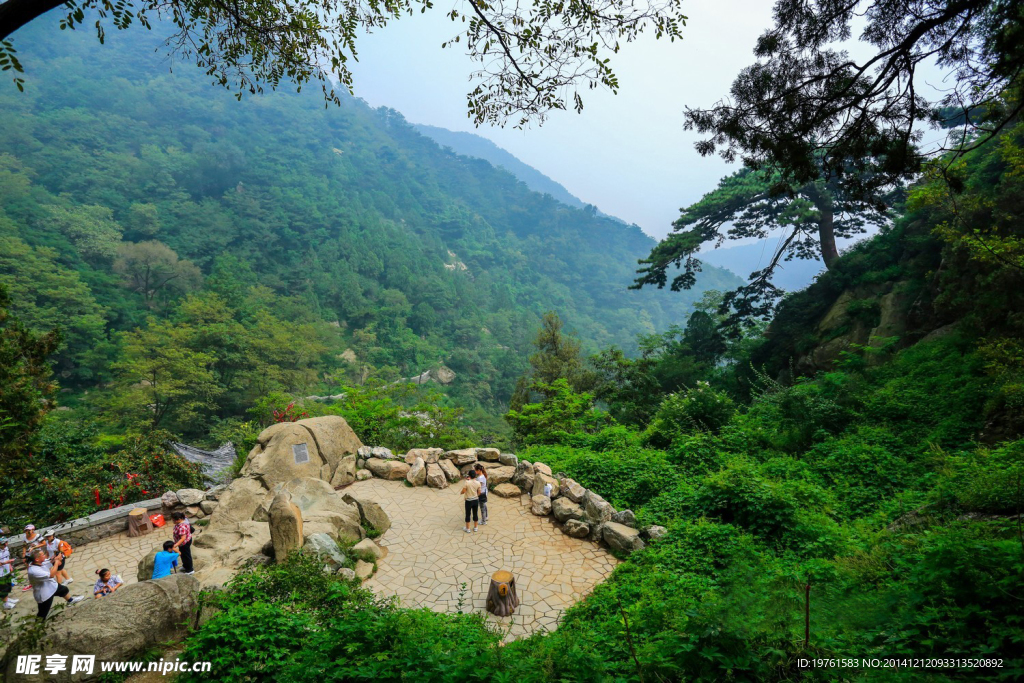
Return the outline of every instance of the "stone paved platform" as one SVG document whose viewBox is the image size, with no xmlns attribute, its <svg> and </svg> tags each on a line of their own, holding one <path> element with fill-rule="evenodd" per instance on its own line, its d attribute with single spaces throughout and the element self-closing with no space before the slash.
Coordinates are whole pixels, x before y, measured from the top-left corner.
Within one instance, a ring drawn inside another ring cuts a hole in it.
<svg viewBox="0 0 1024 683">
<path fill-rule="evenodd" d="M 373 479 L 355 483 L 344 491 L 379 502 L 391 518 L 393 527 L 378 540 L 389 552 L 378 564 L 378 571 L 365 585 L 379 594 L 398 597 L 404 607 L 424 607 L 443 612 L 457 612 L 461 583 L 466 583 L 463 611 L 485 612 L 485 601 L 491 573 L 504 568 L 514 573 L 521 605 L 513 616 L 501 619 L 488 614 L 488 618 L 507 627 L 511 637 L 523 636 L 539 630 L 554 630 L 563 611 L 586 595 L 612 572 L 618 560 L 592 542 L 568 537 L 547 517 L 532 516 L 527 497 L 507 499 L 489 495 L 490 522 L 475 533 L 464 534 L 464 508 L 457 484 L 441 491 L 425 487 L 409 488 L 402 482 Z"/>
</svg>

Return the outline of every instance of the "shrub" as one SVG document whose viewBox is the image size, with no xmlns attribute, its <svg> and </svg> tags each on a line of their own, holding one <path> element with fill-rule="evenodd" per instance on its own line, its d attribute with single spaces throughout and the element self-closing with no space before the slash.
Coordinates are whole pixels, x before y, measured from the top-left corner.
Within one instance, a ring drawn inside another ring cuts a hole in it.
<svg viewBox="0 0 1024 683">
<path fill-rule="evenodd" d="M 734 402 L 725 394 L 714 389 L 706 382 L 698 382 L 695 387 L 684 392 L 671 394 L 664 399 L 646 433 L 649 443 L 658 447 L 666 447 L 677 437 L 699 431 L 718 433 L 732 418 L 736 411 Z"/>
</svg>

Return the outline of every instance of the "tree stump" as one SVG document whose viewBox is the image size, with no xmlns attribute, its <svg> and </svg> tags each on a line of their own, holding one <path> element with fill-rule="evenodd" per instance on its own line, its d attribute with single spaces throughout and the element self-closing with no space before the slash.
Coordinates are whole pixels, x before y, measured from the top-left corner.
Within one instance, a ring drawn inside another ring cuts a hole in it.
<svg viewBox="0 0 1024 683">
<path fill-rule="evenodd" d="M 510 616 L 519 605 L 514 577 L 510 571 L 501 570 L 492 574 L 486 604 L 486 609 L 497 616 L 502 617 Z"/>
<path fill-rule="evenodd" d="M 154 527 L 148 516 L 148 511 L 144 508 L 135 508 L 128 513 L 128 526 L 127 531 L 129 537 L 136 537 L 144 535 L 154 530 Z"/>
</svg>

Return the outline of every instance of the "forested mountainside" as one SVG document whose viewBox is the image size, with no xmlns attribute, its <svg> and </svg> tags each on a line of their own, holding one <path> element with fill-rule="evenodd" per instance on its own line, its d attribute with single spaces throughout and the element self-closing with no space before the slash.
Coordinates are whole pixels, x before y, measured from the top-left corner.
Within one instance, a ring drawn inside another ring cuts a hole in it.
<svg viewBox="0 0 1024 683">
<path fill-rule="evenodd" d="M 174 69 L 154 54 L 155 34 L 115 35 L 99 50 L 89 38 L 29 26 L 20 45 L 33 67 L 28 92 L 3 91 L 4 124 L 0 133 L 0 282 L 10 290 L 13 314 L 36 332 L 60 324 L 64 338 L 55 362 L 62 387 L 79 391 L 114 381 L 120 373 L 135 335 L 172 336 L 160 326 L 217 319 L 261 336 L 281 371 L 269 384 L 288 390 L 315 390 L 325 374 L 338 372 L 350 379 L 410 377 L 443 363 L 457 373 L 453 390 L 468 405 L 496 406 L 507 400 L 525 362 L 526 346 L 543 312 L 555 309 L 590 349 L 615 344 L 632 349 L 636 333 L 660 330 L 685 318 L 700 293 L 628 292 L 634 264 L 654 243 L 639 230 L 531 191 L 506 171 L 444 150 L 390 109 L 374 110 L 353 97 L 327 109 L 314 95 L 272 94 L 239 102 L 210 87 L 196 69 Z M 220 391 L 254 393 L 236 369 L 219 375 Z M 738 281 L 730 273 L 708 269 L 701 288 L 729 288 Z"/>
<path fill-rule="evenodd" d="M 415 129 L 429 137 L 443 147 L 448 147 L 458 154 L 486 160 L 496 167 L 504 168 L 534 191 L 543 194 L 548 194 L 561 203 L 578 208 L 586 208 L 587 204 L 572 194 L 563 186 L 540 171 L 530 166 L 484 137 L 475 134 L 445 129 L 440 127 L 422 124 L 414 124 Z M 599 215 L 606 215 L 599 211 Z"/>
</svg>

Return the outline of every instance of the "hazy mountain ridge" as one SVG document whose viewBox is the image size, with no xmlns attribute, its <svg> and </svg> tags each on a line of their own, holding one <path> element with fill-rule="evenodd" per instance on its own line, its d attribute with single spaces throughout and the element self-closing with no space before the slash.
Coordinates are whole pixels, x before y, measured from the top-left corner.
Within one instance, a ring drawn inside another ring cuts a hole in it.
<svg viewBox="0 0 1024 683">
<path fill-rule="evenodd" d="M 506 170 L 528 186 L 533 191 L 550 195 L 555 199 L 571 207 L 584 209 L 590 206 L 571 193 L 562 185 L 540 171 L 525 163 L 503 148 L 484 137 L 471 133 L 450 130 L 440 127 L 423 124 L 412 124 L 415 129 L 433 140 L 443 147 L 448 147 L 458 154 L 481 159 Z M 606 214 L 598 209 L 596 214 L 624 223 L 622 219 Z"/>
</svg>

